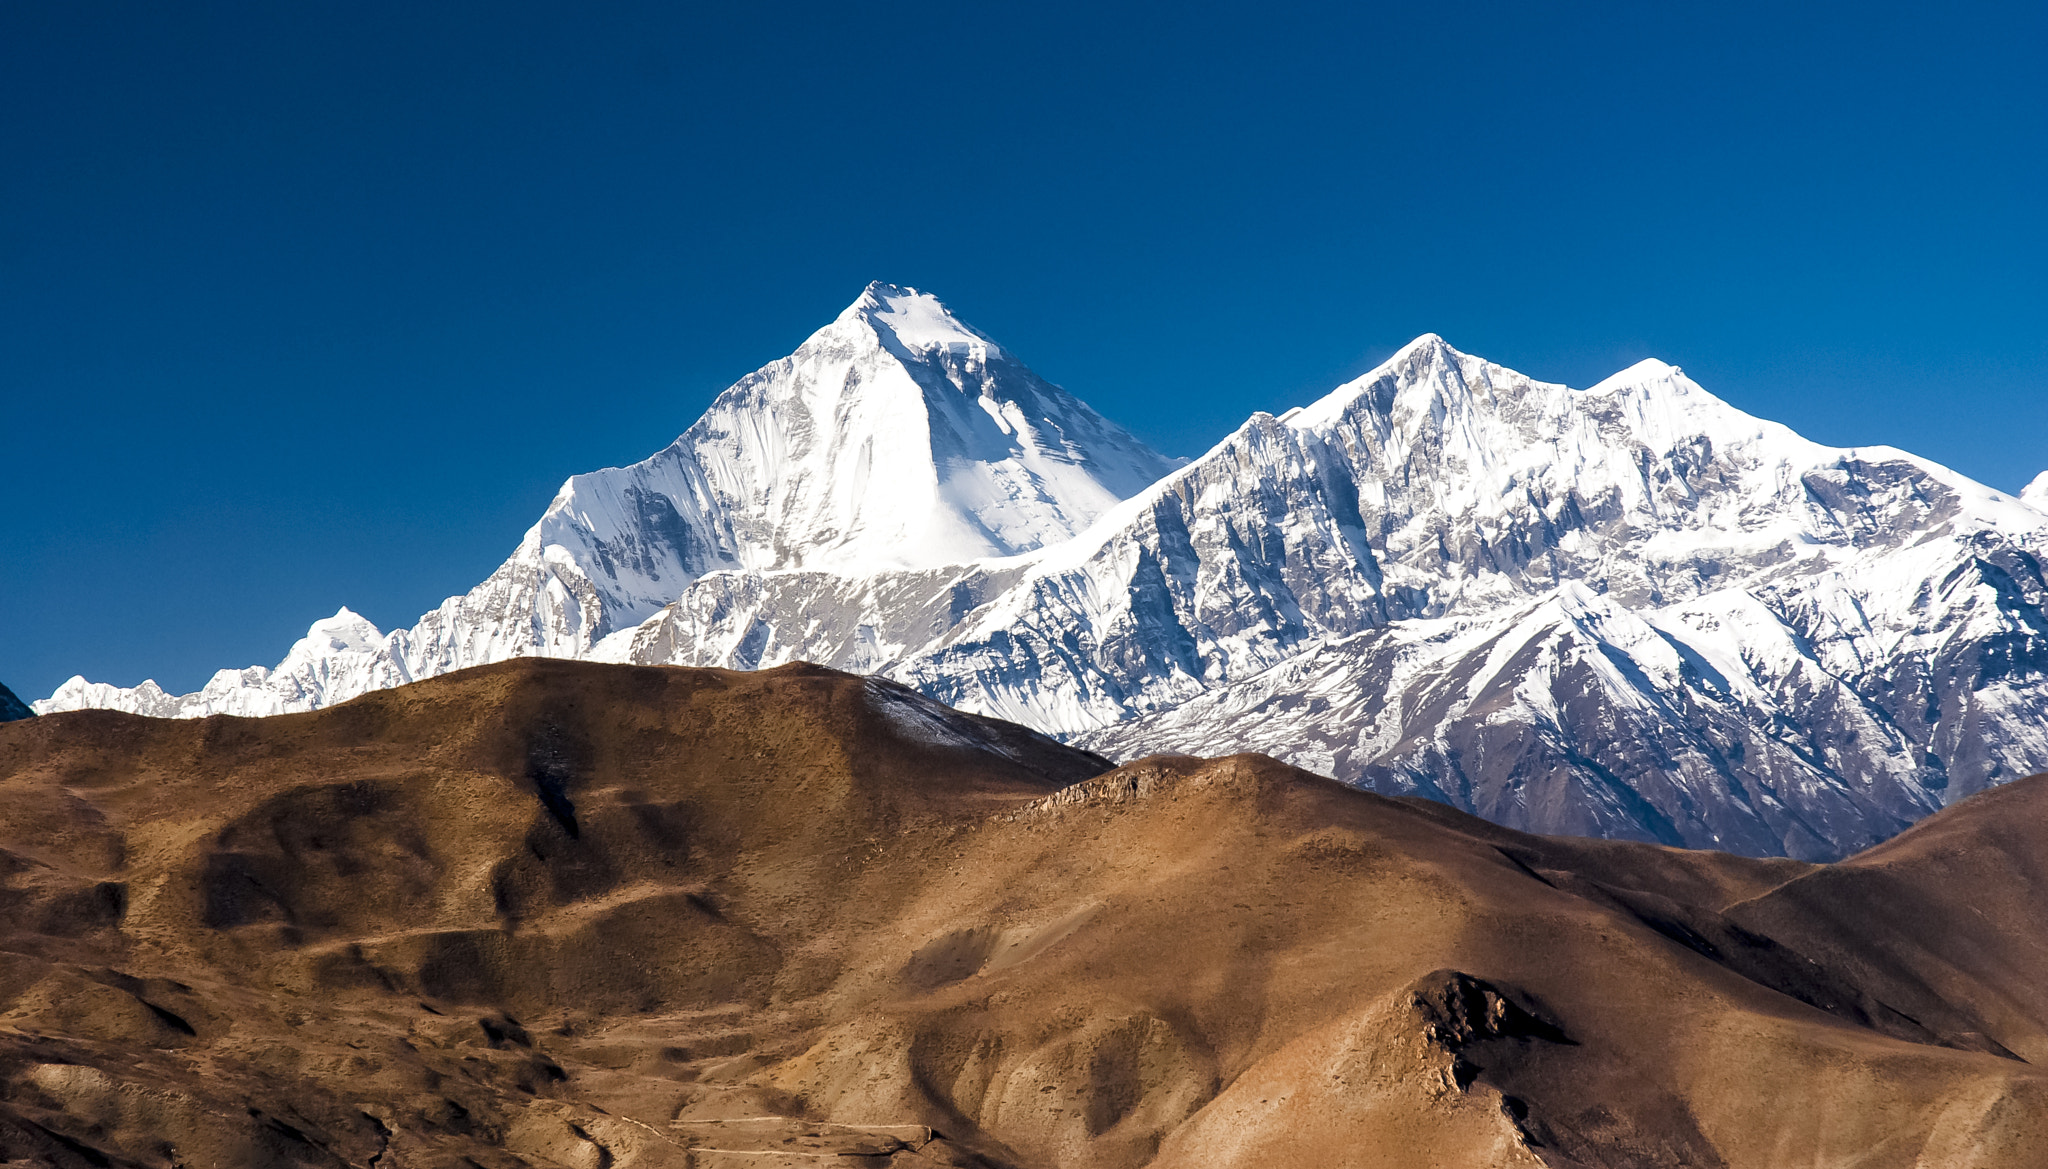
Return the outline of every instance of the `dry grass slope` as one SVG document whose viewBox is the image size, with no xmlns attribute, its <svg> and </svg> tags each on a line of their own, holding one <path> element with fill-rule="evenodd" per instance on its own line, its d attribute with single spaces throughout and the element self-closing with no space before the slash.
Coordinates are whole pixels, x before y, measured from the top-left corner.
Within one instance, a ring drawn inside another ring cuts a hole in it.
<svg viewBox="0 0 2048 1169">
<path fill-rule="evenodd" d="M 750 673 L 522 661 L 468 671 L 301 716 L 173 722 L 86 711 L 0 726 L 0 1160 L 72 1166 L 1056 1166 L 1095 1169 L 1264 1166 L 2040 1167 L 2048 1157 L 2048 930 L 2048 780 L 2025 781 L 1965 802 L 1882 847 L 1833 867 L 1517 834 L 1430 804 L 1365 795 L 1260 757 L 1144 759 L 1119 768 L 1009 726 L 944 710 L 898 688 L 807 666 Z"/>
</svg>

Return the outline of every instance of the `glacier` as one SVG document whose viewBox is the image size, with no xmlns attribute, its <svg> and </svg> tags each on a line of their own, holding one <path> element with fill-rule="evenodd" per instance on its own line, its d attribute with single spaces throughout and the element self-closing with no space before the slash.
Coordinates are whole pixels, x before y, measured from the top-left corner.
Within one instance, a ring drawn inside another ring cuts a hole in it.
<svg viewBox="0 0 2048 1169">
<path fill-rule="evenodd" d="M 1262 413 L 1185 465 L 1162 457 L 914 290 L 877 284 L 799 350 L 733 386 L 671 447 L 635 466 L 574 477 L 492 578 L 389 636 L 347 610 L 315 625 L 275 668 L 223 671 L 193 696 L 68 681 L 38 711 L 104 706 L 175 717 L 301 711 L 435 673 L 524 654 L 752 669 L 802 659 L 880 676 L 962 709 L 1014 720 L 1106 754 L 1264 752 L 1381 792 L 1437 798 L 1515 827 L 1809 858 L 1835 857 L 1883 838 L 1966 793 L 2048 767 L 2048 474 L 2016 498 L 1895 448 L 1828 448 L 1723 403 L 1670 364 L 1647 360 L 1585 390 L 1537 381 L 1424 335 L 1368 374 L 1279 417 Z"/>
</svg>

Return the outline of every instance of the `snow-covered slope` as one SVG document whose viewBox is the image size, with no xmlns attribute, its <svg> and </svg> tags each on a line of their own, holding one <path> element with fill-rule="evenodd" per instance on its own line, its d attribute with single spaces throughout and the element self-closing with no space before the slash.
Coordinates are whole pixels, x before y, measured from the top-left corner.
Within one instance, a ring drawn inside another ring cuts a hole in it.
<svg viewBox="0 0 2048 1169">
<path fill-rule="evenodd" d="M 639 465 L 573 478 L 506 565 L 472 592 L 386 637 L 346 611 L 319 625 L 274 669 L 224 672 L 196 696 L 69 683 L 40 710 L 107 704 L 166 715 L 307 709 L 373 688 L 522 653 L 754 668 L 799 658 L 888 676 L 956 706 L 1023 722 L 1109 754 L 1257 749 L 1388 792 L 1428 794 L 1520 827 L 1805 856 L 1832 856 L 1885 836 L 1964 793 L 2048 766 L 2048 485 L 2016 500 L 1898 449 L 1828 449 L 1728 406 L 1668 364 L 1646 361 L 1584 391 L 1536 381 L 1423 336 L 1372 372 L 1302 409 L 1254 417 L 1201 458 L 1177 469 L 917 293 L 878 285 L 795 353 L 734 386 L 670 448 Z"/>
<path fill-rule="evenodd" d="M 46 700 L 34 704 L 40 713 L 74 709 L 118 709 L 156 717 L 193 717 L 217 713 L 254 717 L 311 710 L 346 697 L 413 681 L 402 653 L 394 652 L 394 644 L 370 622 L 344 607 L 335 616 L 313 623 L 306 636 L 295 643 L 277 666 L 219 670 L 201 690 L 187 695 L 169 695 L 152 680 L 133 688 L 120 688 L 74 676 Z"/>
<path fill-rule="evenodd" d="M 2022 489 L 2019 499 L 2036 507 L 2048 510 L 2048 471 L 2044 471 Z"/>
<path fill-rule="evenodd" d="M 115 708 L 159 716 L 256 715 L 311 709 L 384 686 L 520 655 L 583 656 L 614 631 L 630 631 L 707 571 L 819 568 L 843 572 L 885 571 L 1025 552 L 1069 537 L 1176 465 L 961 322 L 928 293 L 877 283 L 793 353 L 738 382 L 668 448 L 635 465 L 573 476 L 504 564 L 479 586 L 387 636 L 348 610 L 315 625 L 277 667 L 222 671 L 198 693 L 172 697 L 150 682 L 124 689 L 73 678 L 36 709 Z"/>
</svg>

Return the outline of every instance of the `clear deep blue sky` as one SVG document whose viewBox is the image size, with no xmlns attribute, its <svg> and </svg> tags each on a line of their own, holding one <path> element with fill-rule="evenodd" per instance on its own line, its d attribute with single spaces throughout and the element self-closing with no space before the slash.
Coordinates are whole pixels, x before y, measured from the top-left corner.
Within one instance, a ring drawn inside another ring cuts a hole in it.
<svg viewBox="0 0 2048 1169">
<path fill-rule="evenodd" d="M 216 667 L 274 662 L 307 624 L 345 603 L 390 629 L 487 575 L 570 473 L 637 460 L 669 442 L 725 384 L 790 350 L 876 278 L 928 288 L 1037 368 L 1172 454 L 1196 454 L 1251 413 L 1307 401 L 1424 331 L 1533 375 L 1583 386 L 1646 355 L 1674 361 L 1723 398 L 1833 444 L 1899 444 L 2011 491 L 2048 464 L 2048 5 L 1288 5 L 275 3 L 0 6 L 0 463 L 11 522 L 0 560 L 0 679 L 32 699 L 71 675 L 192 689 Z"/>
</svg>

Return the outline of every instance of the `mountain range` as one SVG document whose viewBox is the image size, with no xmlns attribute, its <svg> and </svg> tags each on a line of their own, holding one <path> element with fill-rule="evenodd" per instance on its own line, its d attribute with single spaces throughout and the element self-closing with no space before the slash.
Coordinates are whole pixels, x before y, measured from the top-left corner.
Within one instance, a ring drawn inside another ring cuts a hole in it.
<svg viewBox="0 0 2048 1169">
<path fill-rule="evenodd" d="M 2048 766 L 2048 473 L 2015 498 L 1896 448 L 1827 448 L 1721 402 L 1672 365 L 1647 360 L 1585 390 L 1540 382 L 1424 335 L 1364 376 L 1283 415 L 1257 414 L 1198 459 L 1166 459 L 915 290 L 877 283 L 793 353 L 733 385 L 671 447 L 637 464 L 572 477 L 502 567 L 469 592 L 388 635 L 347 609 L 314 625 L 277 666 L 222 671 L 193 695 L 70 680 L 38 712 L 100 707 L 171 717 L 301 712 L 456 669 L 523 656 L 755 669 L 800 659 L 895 680 L 952 706 L 1021 723 L 1105 756 L 1258 751 L 1381 793 L 1426 796 L 1523 830 L 1608 837 L 1827 860 L 1867 847 L 1964 796 Z"/>
</svg>

